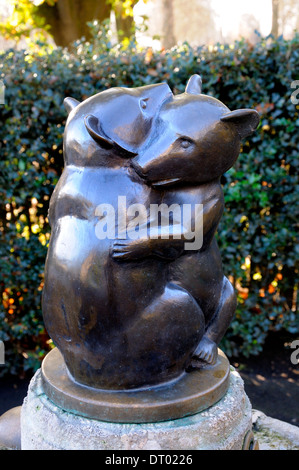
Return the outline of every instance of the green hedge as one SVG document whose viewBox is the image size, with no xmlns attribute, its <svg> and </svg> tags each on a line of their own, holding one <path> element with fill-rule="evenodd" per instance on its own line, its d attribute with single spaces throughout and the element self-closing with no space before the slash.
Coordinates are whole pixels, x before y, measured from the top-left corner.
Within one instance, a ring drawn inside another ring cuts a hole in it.
<svg viewBox="0 0 299 470">
<path fill-rule="evenodd" d="M 284 329 L 292 333 L 299 333 L 296 300 L 297 264 L 296 223 L 298 219 L 298 180 L 296 172 L 298 165 L 298 107 L 291 100 L 291 82 L 297 79 L 293 72 L 299 69 L 299 35 L 290 41 L 260 38 L 255 47 L 243 41 L 230 45 L 218 45 L 214 47 L 193 49 L 186 44 L 166 52 L 140 51 L 133 45 L 126 49 L 110 46 L 106 34 L 98 34 L 92 44 L 77 42 L 72 53 L 58 48 L 48 53 L 42 46 L 36 52 L 8 51 L 0 56 L 0 77 L 6 86 L 5 105 L 0 105 L 1 121 L 0 200 L 0 244 L 1 270 L 0 285 L 2 300 L 0 307 L 0 340 L 5 341 L 6 365 L 0 368 L 0 373 L 20 373 L 36 369 L 45 353 L 51 346 L 42 321 L 41 302 L 44 264 L 50 232 L 47 217 L 49 199 L 63 168 L 62 138 L 66 116 L 62 103 L 65 96 L 72 96 L 80 100 L 109 87 L 120 85 L 134 87 L 167 81 L 175 93 L 182 92 L 191 74 L 200 73 L 203 79 L 203 92 L 219 98 L 231 109 L 246 107 L 255 108 L 262 114 L 261 124 L 257 132 L 244 143 L 243 152 L 236 164 L 223 178 L 226 208 L 218 235 L 225 273 L 230 277 L 238 293 L 238 306 L 236 316 L 222 344 L 228 355 L 259 354 L 269 330 Z"/>
</svg>

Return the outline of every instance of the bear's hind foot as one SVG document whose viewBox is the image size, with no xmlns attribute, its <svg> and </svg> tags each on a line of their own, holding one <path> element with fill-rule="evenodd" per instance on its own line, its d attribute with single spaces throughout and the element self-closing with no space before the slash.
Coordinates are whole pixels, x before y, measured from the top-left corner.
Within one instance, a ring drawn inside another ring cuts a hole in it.
<svg viewBox="0 0 299 470">
<path fill-rule="evenodd" d="M 204 336 L 198 345 L 191 359 L 190 364 L 186 367 L 186 372 L 189 372 L 195 369 L 200 369 L 215 364 L 217 360 L 218 354 L 218 349 L 217 344 L 208 338 L 209 337 Z"/>
</svg>

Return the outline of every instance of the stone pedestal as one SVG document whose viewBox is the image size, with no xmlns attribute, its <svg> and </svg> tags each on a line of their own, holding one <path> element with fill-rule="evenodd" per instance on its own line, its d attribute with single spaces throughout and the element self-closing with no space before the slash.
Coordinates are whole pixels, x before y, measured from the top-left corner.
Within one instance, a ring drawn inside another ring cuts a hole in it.
<svg viewBox="0 0 299 470">
<path fill-rule="evenodd" d="M 198 413 L 210 407 L 220 400 L 226 393 L 229 385 L 230 365 L 228 360 L 224 353 L 219 349 L 216 363 L 188 373 L 184 372 L 174 380 L 157 385 L 143 388 L 123 390 L 106 390 L 88 387 L 78 383 L 71 376 L 67 368 L 63 357 L 58 348 L 54 348 L 45 358 L 42 363 L 41 372 L 43 390 L 50 400 L 59 407 L 74 414 L 111 423 L 150 423 L 173 420 Z"/>
<path fill-rule="evenodd" d="M 21 445 L 24 450 L 158 450 L 240 450 L 245 447 L 252 448 L 251 419 L 252 412 L 250 402 L 244 390 L 243 382 L 239 374 L 235 370 L 230 370 L 228 389 L 224 396 L 216 403 L 205 410 L 189 416 L 162 422 L 146 423 L 115 423 L 84 417 L 61 408 L 53 403 L 45 393 L 41 370 L 38 370 L 30 384 L 27 396 L 22 407 L 21 418 Z"/>
</svg>

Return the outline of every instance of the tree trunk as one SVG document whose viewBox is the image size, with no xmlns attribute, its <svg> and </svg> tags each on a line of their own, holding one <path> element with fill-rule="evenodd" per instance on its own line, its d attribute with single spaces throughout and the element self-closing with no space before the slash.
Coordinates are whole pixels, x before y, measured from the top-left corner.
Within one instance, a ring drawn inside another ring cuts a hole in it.
<svg viewBox="0 0 299 470">
<path fill-rule="evenodd" d="M 100 22 L 106 19 L 110 18 L 111 4 L 103 0 L 58 0 L 54 6 L 50 6 L 46 3 L 41 4 L 38 8 L 39 12 L 45 19 L 46 23 L 50 25 L 50 33 L 53 35 L 56 45 L 64 47 L 68 46 L 74 41 L 81 38 L 83 35 L 87 40 L 91 37 L 87 23 L 96 20 Z"/>
<path fill-rule="evenodd" d="M 174 23 L 173 4 L 172 0 L 162 0 L 162 6 L 161 10 L 162 10 L 163 25 L 162 32 L 163 30 L 162 44 L 165 49 L 168 49 L 172 47 L 176 44 L 176 40 L 174 32 Z"/>
<path fill-rule="evenodd" d="M 133 39 L 135 36 L 135 24 L 133 16 L 125 15 L 123 7 L 123 2 L 119 0 L 114 6 L 116 25 L 118 36 L 119 42 L 126 38 Z M 138 0 L 132 0 L 132 9 L 134 6 Z"/>
<path fill-rule="evenodd" d="M 278 22 L 279 18 L 279 0 L 272 0 L 272 24 L 271 35 L 273 35 L 276 39 L 278 36 L 279 31 L 279 26 Z"/>
</svg>

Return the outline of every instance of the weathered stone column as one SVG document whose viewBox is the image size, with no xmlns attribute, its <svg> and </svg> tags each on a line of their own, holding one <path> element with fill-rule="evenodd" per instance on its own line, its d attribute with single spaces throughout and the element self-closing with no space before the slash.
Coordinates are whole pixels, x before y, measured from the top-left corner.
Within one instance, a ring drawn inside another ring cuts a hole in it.
<svg viewBox="0 0 299 470">
<path fill-rule="evenodd" d="M 239 374 L 234 370 L 230 370 L 229 385 L 227 392 L 217 403 L 205 410 L 194 415 L 178 419 L 161 422 L 134 424 L 111 423 L 84 417 L 64 410 L 53 403 L 44 392 L 40 369 L 32 379 L 27 396 L 22 407 L 21 420 L 22 450 L 129 450 L 242 450 L 245 438 L 246 446 L 250 445 L 248 437 L 251 432 L 251 404 L 244 390 L 243 382 Z"/>
</svg>

